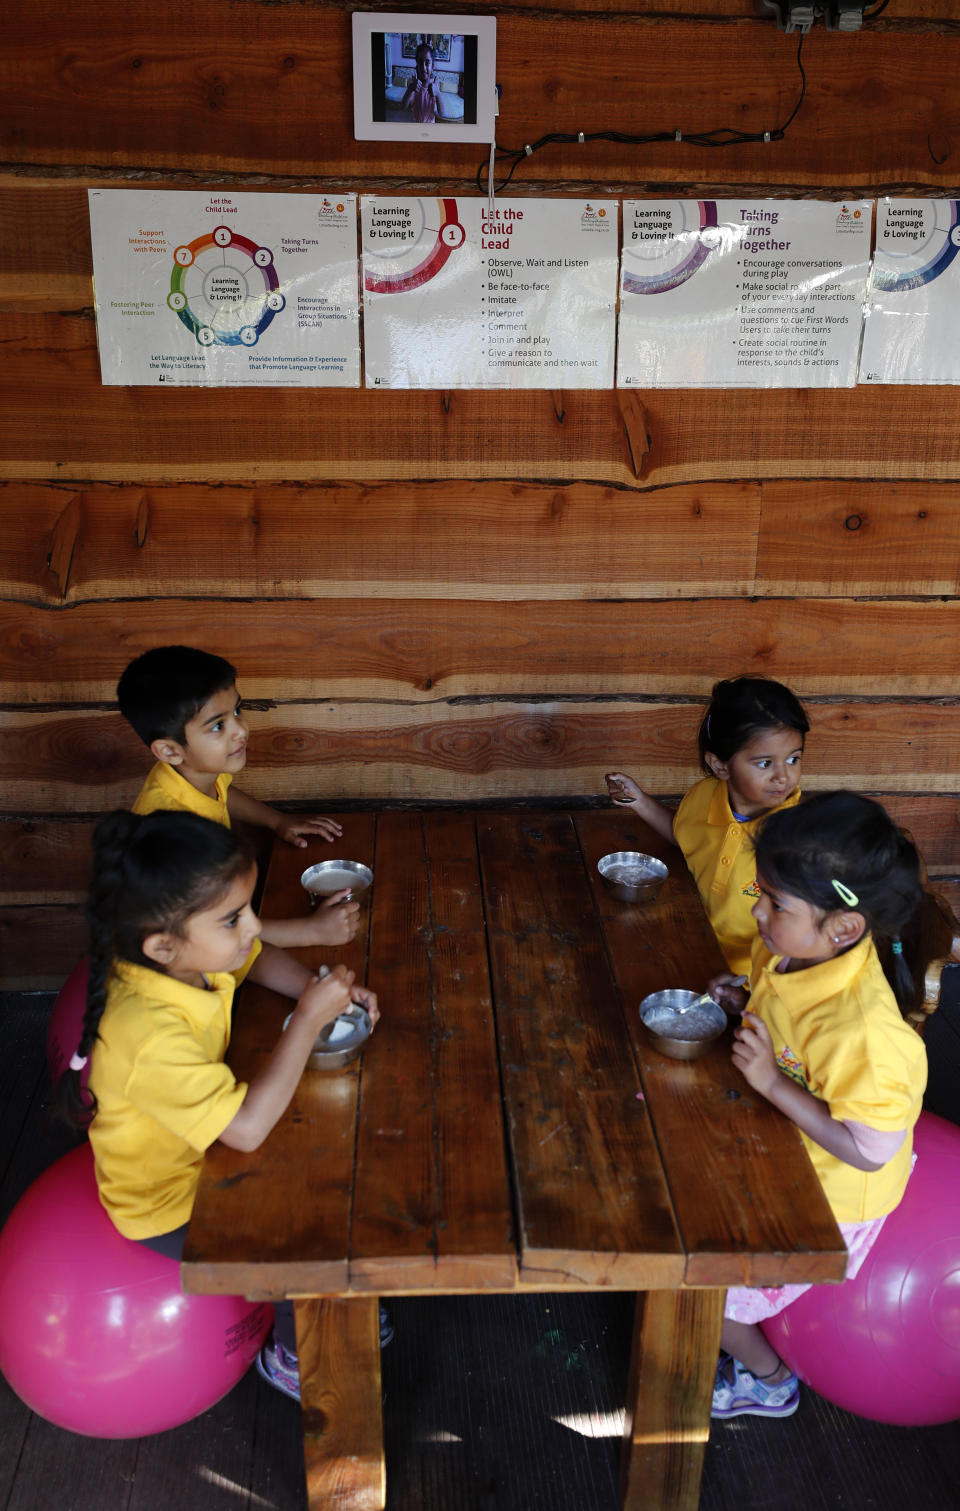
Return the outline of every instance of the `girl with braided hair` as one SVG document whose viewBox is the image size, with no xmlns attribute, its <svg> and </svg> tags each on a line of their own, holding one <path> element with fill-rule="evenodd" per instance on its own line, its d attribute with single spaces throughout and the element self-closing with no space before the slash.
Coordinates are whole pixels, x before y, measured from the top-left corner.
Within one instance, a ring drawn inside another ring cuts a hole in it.
<svg viewBox="0 0 960 1511">
<path fill-rule="evenodd" d="M 120 1234 L 179 1259 L 206 1149 L 217 1140 L 242 1151 L 257 1149 L 287 1108 L 320 1030 L 359 999 L 376 1022 L 377 998 L 340 964 L 321 980 L 286 952 L 260 942 L 260 923 L 251 906 L 257 866 L 231 829 L 187 812 L 158 811 L 142 817 L 121 810 L 104 818 L 95 830 L 93 878 L 87 905 L 90 938 L 87 1006 L 78 1048 L 57 1088 L 61 1108 L 74 1123 L 88 1126 L 101 1202 Z M 297 1002 L 289 1023 L 266 1065 L 249 1083 L 239 1082 L 223 1061 L 230 1039 L 234 988 L 247 977 Z M 260 1372 L 289 1394 L 299 1394 L 295 1338 L 290 1307 L 277 1309 L 277 1342 L 265 1346 Z M 286 1368 L 286 1385 L 263 1366 L 270 1349 Z M 80 1079 L 89 1057 L 88 1088 Z"/>
</svg>

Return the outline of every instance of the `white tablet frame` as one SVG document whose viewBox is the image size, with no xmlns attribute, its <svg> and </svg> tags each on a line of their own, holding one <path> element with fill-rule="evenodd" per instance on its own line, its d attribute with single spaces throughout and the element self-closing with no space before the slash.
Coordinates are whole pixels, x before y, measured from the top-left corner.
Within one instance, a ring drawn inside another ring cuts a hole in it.
<svg viewBox="0 0 960 1511">
<path fill-rule="evenodd" d="M 430 143 L 490 143 L 494 136 L 497 98 L 495 76 L 496 46 L 496 19 L 492 16 L 366 12 L 353 12 L 354 134 L 356 140 L 387 140 Z M 376 37 L 394 32 L 448 33 L 476 40 L 476 121 L 423 123 L 413 122 L 391 122 L 375 119 L 373 46 Z"/>
</svg>

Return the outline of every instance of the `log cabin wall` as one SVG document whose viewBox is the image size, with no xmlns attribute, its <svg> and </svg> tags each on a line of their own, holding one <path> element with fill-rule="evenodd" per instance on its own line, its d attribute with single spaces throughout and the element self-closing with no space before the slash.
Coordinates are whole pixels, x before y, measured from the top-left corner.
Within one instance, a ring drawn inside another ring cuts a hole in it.
<svg viewBox="0 0 960 1511">
<path fill-rule="evenodd" d="M 662 794 L 680 794 L 696 774 L 693 733 L 714 679 L 751 670 L 788 680 L 811 710 L 807 786 L 850 784 L 883 794 L 922 841 L 932 872 L 960 872 L 958 598 L 960 527 L 960 389 L 913 387 L 773 391 L 395 392 L 316 389 L 102 388 L 99 377 L 86 191 L 89 186 L 471 194 L 484 148 L 353 141 L 350 9 L 326 0 L 174 0 L 162 7 L 38 0 L 8 12 L 0 64 L 0 294 L 3 341 L 0 371 L 0 780 L 0 939 L 3 985 L 59 985 L 83 947 L 79 912 L 93 818 L 133 798 L 149 760 L 115 710 L 115 680 L 133 654 L 174 639 L 221 651 L 239 664 L 243 694 L 257 701 L 245 787 L 265 800 L 508 799 L 598 794 L 606 768 L 625 767 Z M 814 29 L 802 44 L 807 93 L 781 141 L 709 150 L 686 143 L 550 145 L 519 165 L 509 195 L 823 197 L 960 194 L 960 26 L 946 0 L 895 0 L 856 35 Z M 552 131 L 764 130 L 787 120 L 799 96 L 798 43 L 744 0 L 516 0 L 509 6 L 460 7 L 498 15 L 499 142 L 518 147 Z"/>
</svg>

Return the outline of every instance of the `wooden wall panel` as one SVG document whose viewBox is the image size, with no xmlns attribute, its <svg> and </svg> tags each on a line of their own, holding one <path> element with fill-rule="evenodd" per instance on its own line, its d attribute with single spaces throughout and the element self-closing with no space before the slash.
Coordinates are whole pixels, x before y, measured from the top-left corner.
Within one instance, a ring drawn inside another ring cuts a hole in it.
<svg viewBox="0 0 960 1511">
<path fill-rule="evenodd" d="M 374 703 L 286 704 L 265 714 L 252 713 L 249 761 L 241 785 L 262 800 L 323 802 L 325 798 L 506 799 L 603 793 L 603 772 L 625 768 L 656 792 L 682 792 L 696 776 L 695 733 L 703 705 L 570 699 L 528 703 L 481 699 L 419 707 Z M 0 783 L 11 813 L 100 812 L 132 802 L 150 761 L 141 745 L 116 712 L 0 714 Z M 960 700 L 875 703 L 838 701 L 809 705 L 813 729 L 808 752 L 807 786 L 855 786 L 864 790 L 944 793 L 958 790 L 956 752 L 960 738 Z"/>
<path fill-rule="evenodd" d="M 960 697 L 960 601 L 705 598 L 622 602 L 401 600 L 332 599 L 269 602 L 148 600 L 134 604 L 94 603 L 59 612 L 0 602 L 0 703 L 61 706 L 114 702 L 116 681 L 129 659 L 156 645 L 184 642 L 227 656 L 238 668 L 241 693 L 251 700 L 389 699 L 410 704 L 434 704 L 443 699 L 500 696 L 522 699 L 568 696 L 707 696 L 719 673 L 770 675 L 791 684 L 800 696 Z"/>
<path fill-rule="evenodd" d="M 129 7 L 118 0 L 67 10 L 55 0 L 10 13 L 0 65 L 0 127 L 7 160 L 27 164 L 87 163 L 156 169 L 301 175 L 337 170 L 345 187 L 370 174 L 411 178 L 409 144 L 353 142 L 352 71 L 349 12 L 330 4 L 298 8 L 294 27 L 287 7 L 178 0 L 141 14 L 133 29 Z M 505 10 L 498 17 L 497 77 L 503 88 L 497 138 L 518 148 L 550 132 L 694 133 L 732 124 L 759 133 L 786 120 L 799 95 L 795 40 L 778 31 L 772 20 L 691 18 L 664 25 L 660 16 L 616 15 L 606 5 L 602 13 Z M 887 185 L 910 174 L 916 182 L 937 187 L 955 178 L 952 144 L 959 120 L 955 82 L 960 39 L 945 26 L 912 32 L 907 54 L 899 30 L 879 25 L 839 39 L 820 26 L 804 42 L 808 97 L 784 141 L 715 151 L 672 141 L 627 152 L 617 143 L 549 147 L 536 158 L 537 177 L 558 182 L 717 179 L 744 185 L 776 181 L 846 193 L 863 184 Z M 428 169 L 432 176 L 472 183 L 483 149 L 436 144 Z M 584 59 L 590 59 L 603 87 L 584 89 Z M 931 131 L 950 145 L 931 151 Z"/>
<path fill-rule="evenodd" d="M 318 487 L 128 487 L 82 488 L 0 485 L 0 596 L 14 600 L 77 603 L 130 596 L 132 584 L 138 597 L 347 598 L 594 598 L 749 592 L 754 582 L 759 489 L 746 483 L 639 492 L 590 485 L 550 486 L 457 480 L 415 487 L 373 483 Z"/>
<path fill-rule="evenodd" d="M 603 481 L 631 486 L 639 474 L 647 485 L 746 477 L 891 478 L 955 478 L 960 472 L 960 388 L 907 387 L 833 390 L 658 390 L 639 397 L 614 391 L 512 392 L 457 391 L 445 399 L 439 392 L 300 389 L 155 389 L 100 386 L 92 318 L 12 315 L 5 316 L 5 361 L 0 378 L 0 478 L 128 481 L 134 456 L 139 482 L 513 477 Z M 183 406 L 189 393 L 191 446 L 183 445 Z"/>
</svg>

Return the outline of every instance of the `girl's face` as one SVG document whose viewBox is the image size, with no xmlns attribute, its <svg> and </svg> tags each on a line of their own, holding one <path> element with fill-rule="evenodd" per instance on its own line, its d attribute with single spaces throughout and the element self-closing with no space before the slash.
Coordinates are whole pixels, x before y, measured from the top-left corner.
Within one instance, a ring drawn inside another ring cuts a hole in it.
<svg viewBox="0 0 960 1511">
<path fill-rule="evenodd" d="M 725 763 L 708 751 L 705 759 L 716 777 L 727 781 L 730 806 L 738 814 L 748 818 L 756 817 L 780 805 L 795 791 L 800 781 L 804 738 L 795 730 L 779 726 L 757 732 Z"/>
<path fill-rule="evenodd" d="M 261 931 L 261 922 L 250 906 L 258 869 L 252 864 L 249 870 L 237 877 L 219 899 L 206 908 L 191 915 L 181 936 L 168 935 L 154 936 L 170 941 L 170 957 L 160 962 L 168 974 L 191 985 L 203 986 L 203 976 L 239 969 Z"/>
<path fill-rule="evenodd" d="M 790 958 L 795 967 L 799 969 L 823 962 L 839 953 L 841 942 L 833 939 L 831 916 L 795 895 L 774 888 L 759 873 L 756 881 L 761 894 L 751 910 L 763 942 L 772 954 Z"/>
</svg>

